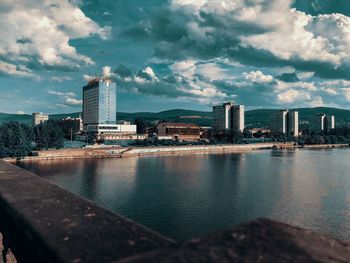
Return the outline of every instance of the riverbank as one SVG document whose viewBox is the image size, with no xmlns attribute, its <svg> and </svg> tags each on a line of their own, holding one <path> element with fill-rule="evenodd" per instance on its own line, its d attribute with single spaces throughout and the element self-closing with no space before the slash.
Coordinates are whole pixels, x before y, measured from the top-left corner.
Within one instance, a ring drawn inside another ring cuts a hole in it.
<svg viewBox="0 0 350 263">
<path fill-rule="evenodd" d="M 297 148 L 310 149 L 327 149 L 343 147 L 349 147 L 349 144 L 323 145 L 309 145 L 301 147 L 293 144 L 294 143 L 262 143 L 258 144 L 230 145 L 212 145 L 190 146 L 164 146 L 142 147 L 110 147 L 94 148 L 72 149 L 49 150 L 45 151 L 37 151 L 33 152 L 34 156 L 22 157 L 21 161 L 51 160 L 62 159 L 78 159 L 101 158 L 126 158 L 131 157 L 154 156 L 177 155 L 184 155 L 205 154 L 216 153 L 220 154 L 231 153 L 238 153 L 256 150 L 273 149 L 293 149 Z M 17 158 L 5 158 L 4 160 L 8 162 L 16 162 Z"/>
<path fill-rule="evenodd" d="M 195 154 L 226 153 L 243 152 L 257 150 L 279 148 L 294 148 L 294 145 L 290 143 L 282 144 L 284 143 L 262 143 L 260 144 L 230 145 L 213 145 L 191 146 L 163 146 L 141 147 L 112 147 L 94 148 L 72 149 L 49 150 L 45 151 L 37 151 L 33 152 L 34 156 L 30 156 L 22 158 L 21 161 L 48 160 L 59 159 L 77 159 L 100 158 L 119 158 L 138 157 L 155 155 L 159 156 L 166 155 Z M 5 161 L 12 162 L 16 162 L 17 158 L 6 158 Z"/>
</svg>

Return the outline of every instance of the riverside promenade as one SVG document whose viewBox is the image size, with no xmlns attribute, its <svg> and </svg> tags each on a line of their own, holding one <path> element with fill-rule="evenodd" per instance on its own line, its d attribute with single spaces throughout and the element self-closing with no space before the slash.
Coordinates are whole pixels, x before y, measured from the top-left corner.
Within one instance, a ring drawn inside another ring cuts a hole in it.
<svg viewBox="0 0 350 263">
<path fill-rule="evenodd" d="M 58 159 L 77 159 L 100 158 L 122 158 L 133 157 L 152 156 L 175 155 L 181 155 L 185 154 L 189 155 L 218 153 L 218 154 L 246 152 L 256 150 L 276 149 L 274 148 L 282 149 L 286 148 L 291 149 L 295 148 L 294 143 L 259 143 L 261 144 L 219 145 L 182 146 L 164 146 L 142 147 L 97 147 L 74 149 L 46 150 L 48 151 L 34 151 L 32 156 L 21 158 L 21 161 L 49 160 Z M 6 158 L 5 161 L 12 162 L 18 161 L 16 158 Z"/>
<path fill-rule="evenodd" d="M 257 150 L 280 149 L 295 149 L 299 148 L 306 149 L 321 149 L 344 148 L 349 147 L 349 144 L 319 145 L 307 145 L 302 147 L 294 144 L 295 143 L 259 143 L 255 144 L 236 144 L 214 145 L 184 146 L 163 146 L 141 147 L 123 147 L 119 146 L 109 147 L 96 147 L 72 149 L 49 150 L 43 151 L 34 151 L 33 156 L 29 156 L 19 159 L 23 161 L 50 160 L 67 159 L 80 159 L 103 158 L 125 158 L 132 157 L 155 156 L 180 155 L 216 154 L 240 153 Z M 14 163 L 19 160 L 16 158 L 5 158 L 4 160 L 8 162 Z"/>
</svg>

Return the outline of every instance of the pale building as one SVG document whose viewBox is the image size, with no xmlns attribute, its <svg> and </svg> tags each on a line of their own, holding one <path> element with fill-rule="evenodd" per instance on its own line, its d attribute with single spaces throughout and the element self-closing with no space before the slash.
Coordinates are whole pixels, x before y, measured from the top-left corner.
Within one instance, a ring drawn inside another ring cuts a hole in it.
<svg viewBox="0 0 350 263">
<path fill-rule="evenodd" d="M 282 134 L 286 134 L 287 132 L 287 118 L 288 110 L 280 110 L 274 113 L 273 114 L 271 120 L 271 132 L 275 134 L 282 133 Z"/>
<path fill-rule="evenodd" d="M 286 109 L 287 110 L 280 110 L 274 113 L 273 114 L 271 120 L 271 133 L 276 134 L 283 134 L 297 136 L 299 135 L 299 113 L 296 111 L 290 111 Z"/>
<path fill-rule="evenodd" d="M 230 103 L 225 103 L 221 105 L 215 106 L 213 106 L 213 128 L 214 132 L 218 132 L 226 130 L 230 130 L 239 131 L 243 132 L 245 125 L 245 113 L 244 106 L 242 105 L 234 105 L 233 103 L 229 102 Z"/>
<path fill-rule="evenodd" d="M 117 94 L 116 89 L 116 83 L 115 83 L 108 79 L 96 78 L 88 83 L 83 89 L 83 123 L 84 131 L 89 133 L 98 134 L 97 138 L 107 137 L 107 134 L 137 134 L 137 129 L 136 125 L 132 125 L 129 123 L 118 124 L 116 115 L 117 109 L 117 103 L 116 98 Z M 106 136 L 99 136 L 104 134 Z"/>
<path fill-rule="evenodd" d="M 317 133 L 324 131 L 325 117 L 327 116 L 324 114 L 320 114 L 318 115 L 313 117 L 310 122 L 309 125 L 310 131 L 313 131 Z"/>
<path fill-rule="evenodd" d="M 331 115 L 320 114 L 312 118 L 309 124 L 310 131 L 312 131 L 318 133 L 322 132 L 323 131 L 329 131 L 335 128 L 335 117 L 332 115 Z"/>
<path fill-rule="evenodd" d="M 327 115 L 325 118 L 324 123 L 324 129 L 327 131 L 331 131 L 329 130 L 335 129 L 335 118 L 332 114 L 331 116 Z"/>
<path fill-rule="evenodd" d="M 223 105 L 213 106 L 213 130 L 216 131 L 220 131 L 227 130 L 231 128 L 231 109 L 233 105 L 233 103 L 224 103 Z"/>
<path fill-rule="evenodd" d="M 83 125 L 85 131 L 89 131 L 93 130 L 98 132 L 100 124 L 106 127 L 110 124 L 116 124 L 116 83 L 113 82 L 107 79 L 102 79 L 96 78 L 88 83 L 83 89 Z"/>
<path fill-rule="evenodd" d="M 32 124 L 34 127 L 38 125 L 47 121 L 48 121 L 49 117 L 49 116 L 42 113 L 32 113 Z"/>
<path fill-rule="evenodd" d="M 287 134 L 293 136 L 297 137 L 299 134 L 299 113 L 296 111 L 289 111 L 287 115 Z"/>
<path fill-rule="evenodd" d="M 232 121 L 231 126 L 233 130 L 243 132 L 245 127 L 245 110 L 243 105 L 234 105 L 233 107 L 232 105 L 231 111 Z"/>
</svg>

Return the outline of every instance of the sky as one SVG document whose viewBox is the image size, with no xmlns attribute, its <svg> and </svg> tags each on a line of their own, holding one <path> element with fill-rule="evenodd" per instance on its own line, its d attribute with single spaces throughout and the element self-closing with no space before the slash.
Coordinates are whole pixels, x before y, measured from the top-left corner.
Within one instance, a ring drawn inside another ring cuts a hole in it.
<svg viewBox="0 0 350 263">
<path fill-rule="evenodd" d="M 0 112 L 19 113 L 43 112 L 48 113 L 64 113 L 81 111 L 82 88 L 93 76 L 105 76 L 113 79 L 118 84 L 117 109 L 124 112 L 157 111 L 177 108 L 199 110 L 210 110 L 213 105 L 228 101 L 246 105 L 246 109 L 267 108 L 285 108 L 326 106 L 350 109 L 350 5 L 349 0 L 157 0 L 0 0 Z"/>
</svg>

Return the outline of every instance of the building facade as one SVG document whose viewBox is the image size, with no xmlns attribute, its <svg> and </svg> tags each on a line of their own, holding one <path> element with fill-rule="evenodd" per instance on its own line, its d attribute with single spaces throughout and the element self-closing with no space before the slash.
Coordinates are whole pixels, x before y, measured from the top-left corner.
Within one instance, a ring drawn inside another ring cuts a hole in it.
<svg viewBox="0 0 350 263">
<path fill-rule="evenodd" d="M 230 129 L 231 111 L 231 109 L 233 105 L 233 103 L 224 103 L 223 105 L 213 106 L 213 130 L 218 131 L 226 130 Z"/>
<path fill-rule="evenodd" d="M 272 114 L 271 123 L 271 133 L 276 135 L 277 134 L 285 134 L 291 136 L 298 136 L 299 134 L 299 113 L 296 111 L 290 111 L 286 109 L 287 110 L 280 110 Z"/>
<path fill-rule="evenodd" d="M 45 123 L 43 122 L 48 121 L 49 117 L 49 116 L 42 113 L 32 113 L 32 124 L 34 127 L 40 124 L 41 123 Z"/>
<path fill-rule="evenodd" d="M 335 118 L 332 114 L 331 116 L 327 115 L 325 118 L 324 123 L 324 129 L 328 132 L 333 129 L 335 129 Z"/>
<path fill-rule="evenodd" d="M 116 114 L 117 110 L 117 100 L 116 83 L 115 83 L 108 79 L 96 78 L 88 83 L 83 89 L 83 129 L 85 133 L 94 134 L 97 139 L 117 139 L 122 135 L 133 135 L 137 133 L 137 126 L 129 123 L 117 123 L 117 118 Z"/>
<path fill-rule="evenodd" d="M 324 131 L 324 127 L 325 119 L 326 115 L 324 114 L 320 114 L 318 115 L 313 117 L 309 122 L 309 127 L 310 131 L 315 131 L 313 132 L 319 133 L 323 131 Z"/>
<path fill-rule="evenodd" d="M 333 129 L 335 128 L 335 118 L 333 115 L 319 114 L 311 119 L 309 122 L 309 128 L 311 132 L 313 132 L 320 133 L 324 131 L 328 132 Z"/>
<path fill-rule="evenodd" d="M 98 79 L 98 78 L 89 82 L 83 89 L 83 115 L 84 131 L 98 131 L 100 124 L 105 126 L 116 124 L 116 112 L 117 108 L 116 101 L 116 83 L 113 82 L 107 79 Z"/>
<path fill-rule="evenodd" d="M 245 125 L 245 113 L 244 106 L 242 105 L 234 105 L 233 103 L 229 102 L 221 105 L 213 106 L 213 131 L 216 132 L 221 132 L 226 130 L 230 130 L 239 131 L 243 132 Z"/>
<path fill-rule="evenodd" d="M 199 126 L 193 124 L 183 123 L 174 123 L 168 122 L 166 123 L 162 123 L 157 126 L 157 134 L 159 138 L 166 138 L 166 137 L 179 140 L 182 141 L 192 141 L 199 140 L 200 138 L 201 130 Z"/>
<path fill-rule="evenodd" d="M 295 111 L 289 111 L 287 115 L 287 134 L 291 136 L 297 137 L 299 134 L 299 112 Z"/>
<path fill-rule="evenodd" d="M 231 109 L 231 126 L 234 131 L 238 131 L 243 132 L 245 127 L 245 110 L 243 105 L 233 105 Z"/>
<path fill-rule="evenodd" d="M 271 123 L 271 132 L 274 134 L 283 133 L 281 134 L 286 134 L 287 132 L 287 118 L 288 110 L 280 110 L 272 114 Z"/>
<path fill-rule="evenodd" d="M 71 138 L 83 130 L 83 123 L 81 118 L 73 118 L 67 117 L 67 118 L 59 120 L 58 121 L 58 122 L 60 126 L 63 130 L 66 138 Z"/>
</svg>

